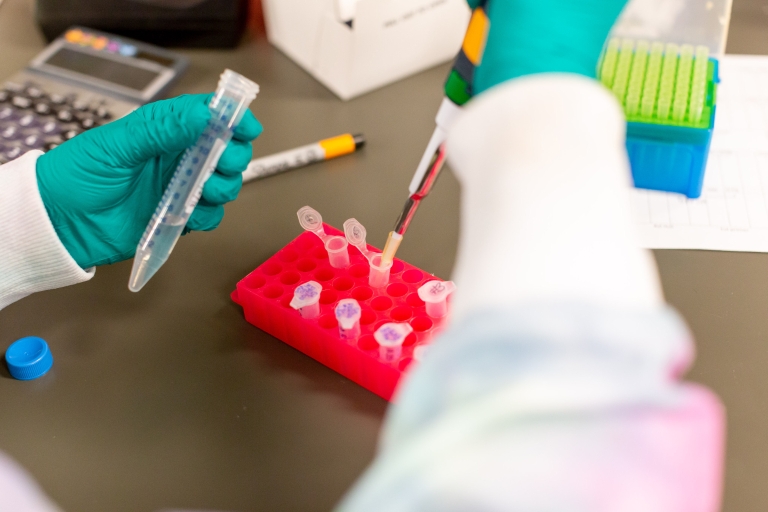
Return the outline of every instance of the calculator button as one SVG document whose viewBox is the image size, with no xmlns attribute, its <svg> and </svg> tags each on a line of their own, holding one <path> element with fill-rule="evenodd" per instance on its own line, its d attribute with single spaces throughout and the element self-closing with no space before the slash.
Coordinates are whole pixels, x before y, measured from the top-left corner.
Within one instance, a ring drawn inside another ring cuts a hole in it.
<svg viewBox="0 0 768 512">
<path fill-rule="evenodd" d="M 0 108 L 0 121 L 11 120 L 14 116 L 15 109 L 11 107 L 2 107 L 4 108 Z"/>
<path fill-rule="evenodd" d="M 63 135 L 63 139 L 65 140 L 69 140 L 81 133 L 80 131 L 76 129 L 71 129 L 73 130 L 66 131 Z"/>
<path fill-rule="evenodd" d="M 66 122 L 70 122 L 74 119 L 74 115 L 72 111 L 65 109 L 61 109 L 57 114 L 57 118 L 61 121 Z"/>
<path fill-rule="evenodd" d="M 8 126 L 1 131 L 0 132 L 0 137 L 1 137 L 7 140 L 11 140 L 19 138 L 21 135 L 19 128 L 16 126 L 12 125 Z"/>
<path fill-rule="evenodd" d="M 58 105 L 62 105 L 66 102 L 66 98 L 62 95 L 54 93 L 53 93 L 49 95 L 49 97 L 50 101 L 54 104 Z"/>
<path fill-rule="evenodd" d="M 17 107 L 23 109 L 25 109 L 30 107 L 32 103 L 29 99 L 22 96 L 14 96 L 12 100 L 12 104 Z"/>
<path fill-rule="evenodd" d="M 17 121 L 20 126 L 26 128 L 33 126 L 38 124 L 38 119 L 36 115 L 30 114 L 25 114 Z"/>
<path fill-rule="evenodd" d="M 61 145 L 64 141 L 60 136 L 57 136 L 53 137 L 49 137 L 45 139 L 45 143 L 44 147 L 46 151 L 52 149 Z"/>
<path fill-rule="evenodd" d="M 88 103 L 84 101 L 74 101 L 72 105 L 74 109 L 78 110 L 79 111 L 84 111 L 88 110 Z"/>
<path fill-rule="evenodd" d="M 17 146 L 15 146 L 7 150 L 3 154 L 8 161 L 16 159 L 24 153 L 24 151 L 21 147 Z"/>
<path fill-rule="evenodd" d="M 50 135 L 56 134 L 60 132 L 61 128 L 59 124 L 54 121 L 49 121 L 44 123 L 40 129 L 43 134 Z"/>
<path fill-rule="evenodd" d="M 23 89 L 23 85 L 12 82 L 6 82 L 4 85 L 5 90 L 12 92 L 21 92 Z"/>
<path fill-rule="evenodd" d="M 7 102 L 10 98 L 10 94 L 9 92 L 4 90 L 0 90 L 0 103 L 2 103 Z"/>
<path fill-rule="evenodd" d="M 104 119 L 109 119 L 113 116 L 112 115 L 105 107 L 101 106 L 95 110 L 96 115 L 101 118 Z"/>
<path fill-rule="evenodd" d="M 44 146 L 44 142 L 42 138 L 38 135 L 29 135 L 23 139 L 23 143 L 28 147 L 34 149 L 39 149 Z"/>
<path fill-rule="evenodd" d="M 43 92 L 38 88 L 33 86 L 31 86 L 27 88 L 25 92 L 27 97 L 33 99 L 38 99 L 42 97 L 43 96 Z"/>
<path fill-rule="evenodd" d="M 87 130 L 93 128 L 97 126 L 97 122 L 92 118 L 88 117 L 85 117 L 80 120 L 80 126 L 85 130 Z"/>
<path fill-rule="evenodd" d="M 50 114 L 52 110 L 49 104 L 48 104 L 44 102 L 40 102 L 35 104 L 34 108 L 35 112 L 36 112 L 41 115 L 46 115 Z"/>
</svg>

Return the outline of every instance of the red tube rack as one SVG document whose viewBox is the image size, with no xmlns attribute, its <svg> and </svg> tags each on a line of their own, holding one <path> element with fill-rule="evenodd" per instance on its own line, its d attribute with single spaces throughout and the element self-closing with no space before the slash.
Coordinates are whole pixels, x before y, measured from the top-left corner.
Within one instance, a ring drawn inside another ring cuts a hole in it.
<svg viewBox="0 0 768 512">
<path fill-rule="evenodd" d="M 417 289 L 426 282 L 437 278 L 411 265 L 396 259 L 391 270 L 389 284 L 379 290 L 368 286 L 369 264 L 356 248 L 349 246 L 350 266 L 345 269 L 332 268 L 322 242 L 315 234 L 304 232 L 282 249 L 237 283 L 232 299 L 243 308 L 245 320 L 385 399 L 390 401 L 401 376 L 411 363 L 414 348 L 429 342 L 443 327 L 444 319 L 433 319 L 426 315 L 425 306 L 417 294 Z M 379 359 L 379 346 L 372 335 L 384 322 L 410 322 L 414 330 L 405 340 L 400 359 L 390 363 Z M 361 305 L 361 335 L 357 340 L 349 341 L 340 338 L 334 308 L 338 301 L 345 298 L 355 298 Z M 321 315 L 314 319 L 304 319 L 289 304 L 296 286 L 311 280 L 319 282 L 324 287 L 320 297 Z M 343 236 L 342 232 L 325 224 L 326 233 Z"/>
</svg>

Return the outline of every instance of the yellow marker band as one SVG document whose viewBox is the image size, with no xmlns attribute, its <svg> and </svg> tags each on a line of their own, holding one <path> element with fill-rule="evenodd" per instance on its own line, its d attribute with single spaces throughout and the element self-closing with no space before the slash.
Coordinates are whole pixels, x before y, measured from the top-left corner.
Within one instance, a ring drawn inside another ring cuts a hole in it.
<svg viewBox="0 0 768 512">
<path fill-rule="evenodd" d="M 489 27 L 489 20 L 483 9 L 478 8 L 473 11 L 465 37 L 462 46 L 462 50 L 472 64 L 476 66 L 480 64 L 482 57 Z"/>
<path fill-rule="evenodd" d="M 351 134 L 346 134 L 322 140 L 318 143 L 325 150 L 325 159 L 330 159 L 335 157 L 352 153 L 356 150 L 355 140 Z"/>
</svg>

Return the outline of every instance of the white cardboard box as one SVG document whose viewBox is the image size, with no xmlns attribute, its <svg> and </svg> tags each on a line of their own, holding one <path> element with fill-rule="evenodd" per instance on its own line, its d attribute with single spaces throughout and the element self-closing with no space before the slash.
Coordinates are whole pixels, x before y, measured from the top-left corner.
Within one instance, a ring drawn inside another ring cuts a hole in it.
<svg viewBox="0 0 768 512">
<path fill-rule="evenodd" d="M 358 0 L 352 29 L 337 18 L 334 0 L 264 0 L 263 4 L 269 41 L 281 50 L 342 99 L 349 99 L 454 58 L 459 50 L 470 15 L 466 0 Z"/>
</svg>

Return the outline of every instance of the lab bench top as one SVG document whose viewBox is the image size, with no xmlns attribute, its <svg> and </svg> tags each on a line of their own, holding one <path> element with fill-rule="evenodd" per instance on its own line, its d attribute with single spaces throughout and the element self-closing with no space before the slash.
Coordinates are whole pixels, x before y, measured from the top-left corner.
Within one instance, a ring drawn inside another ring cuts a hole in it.
<svg viewBox="0 0 768 512">
<path fill-rule="evenodd" d="M 346 132 L 364 132 L 369 143 L 358 153 L 245 185 L 237 201 L 227 206 L 223 223 L 215 232 L 189 234 L 180 241 L 168 263 L 138 295 L 126 289 L 132 261 L 99 268 L 91 282 L 36 294 L 0 311 L 0 354 L 17 338 L 36 334 L 48 340 L 55 362 L 50 374 L 33 382 L 14 381 L 0 363 L 0 448 L 21 463 L 64 510 L 83 512 L 148 512 L 165 508 L 247 511 L 329 511 L 372 459 L 388 403 L 247 323 L 229 296 L 236 282 L 301 232 L 295 211 L 310 204 L 337 228 L 350 216 L 366 225 L 369 242 L 381 248 L 405 198 L 407 184 L 432 132 L 448 65 L 439 66 L 348 102 L 341 101 L 263 39 L 247 37 L 236 50 L 182 50 L 192 64 L 171 94 L 212 92 L 223 68 L 231 68 L 259 82 L 262 91 L 251 107 L 266 129 L 254 145 L 254 156 L 262 156 Z M 666 297 L 686 318 L 697 339 L 698 358 L 688 378 L 714 388 L 728 409 L 728 437 L 724 510 L 743 512 L 768 510 L 768 342 L 768 254 L 691 251 L 655 251 Z M 450 276 L 458 240 L 459 184 L 449 171 L 445 173 L 419 211 L 398 256 L 445 279 Z M 33 0 L 5 0 L 0 9 L 0 81 L 21 68 L 46 45 L 33 19 Z M 758 0 L 735 0 L 728 50 L 732 53 L 768 53 L 768 14 Z"/>
</svg>

